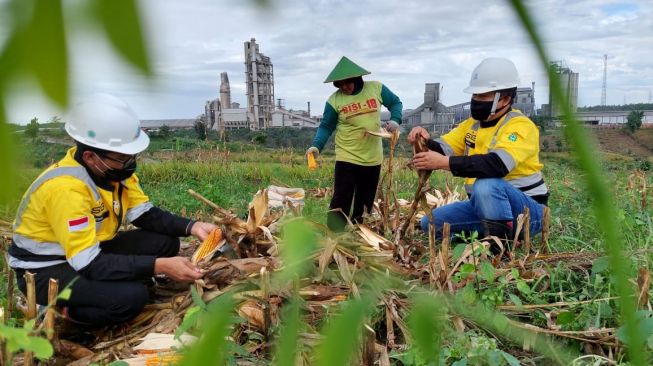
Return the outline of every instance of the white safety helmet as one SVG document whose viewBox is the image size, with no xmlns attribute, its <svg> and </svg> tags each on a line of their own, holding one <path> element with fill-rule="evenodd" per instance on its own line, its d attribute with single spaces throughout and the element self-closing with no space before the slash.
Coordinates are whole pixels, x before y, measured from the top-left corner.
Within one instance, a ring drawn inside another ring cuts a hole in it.
<svg viewBox="0 0 653 366">
<path fill-rule="evenodd" d="M 474 70 L 471 76 L 469 86 L 463 90 L 465 93 L 474 94 L 480 94 L 488 92 L 514 88 L 519 85 L 519 76 L 516 68 L 512 61 L 504 58 L 491 57 L 483 60 Z"/>
<path fill-rule="evenodd" d="M 66 132 L 75 140 L 81 143 L 95 148 L 130 155 L 139 153 L 146 149 L 149 144 L 149 137 L 140 129 L 140 121 L 131 107 L 123 101 L 109 94 L 95 94 L 74 106 L 69 114 L 65 127 Z"/>
</svg>

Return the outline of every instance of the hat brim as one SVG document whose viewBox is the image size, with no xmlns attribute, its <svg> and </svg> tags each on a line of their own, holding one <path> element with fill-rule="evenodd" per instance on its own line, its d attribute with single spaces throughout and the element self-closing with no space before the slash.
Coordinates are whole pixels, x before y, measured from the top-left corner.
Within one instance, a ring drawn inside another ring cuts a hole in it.
<svg viewBox="0 0 653 366">
<path fill-rule="evenodd" d="M 132 155 L 137 154 L 145 150 L 149 145 L 150 140 L 149 137 L 142 129 L 137 139 L 127 144 L 124 144 L 118 147 L 114 147 L 112 146 L 105 149 L 111 151 L 112 151 L 128 155 Z"/>
</svg>

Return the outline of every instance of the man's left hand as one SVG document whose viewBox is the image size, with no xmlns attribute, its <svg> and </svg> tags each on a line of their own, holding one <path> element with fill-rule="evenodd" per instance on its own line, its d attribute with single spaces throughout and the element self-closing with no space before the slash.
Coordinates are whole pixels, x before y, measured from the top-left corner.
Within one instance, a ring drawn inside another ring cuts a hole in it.
<svg viewBox="0 0 653 366">
<path fill-rule="evenodd" d="M 434 151 L 428 151 L 419 153 L 414 156 L 412 161 L 415 168 L 419 170 L 438 170 L 442 169 L 446 170 L 450 170 L 449 163 L 449 157 Z"/>
<path fill-rule="evenodd" d="M 215 225 L 210 223 L 202 222 L 199 221 L 194 223 L 191 229 L 191 234 L 197 238 L 202 241 L 205 240 L 212 231 L 218 228 L 219 227 Z"/>
<path fill-rule="evenodd" d="M 400 128 L 399 124 L 395 121 L 394 120 L 391 120 L 386 122 L 385 123 L 383 127 L 389 132 L 392 133 Z"/>
</svg>

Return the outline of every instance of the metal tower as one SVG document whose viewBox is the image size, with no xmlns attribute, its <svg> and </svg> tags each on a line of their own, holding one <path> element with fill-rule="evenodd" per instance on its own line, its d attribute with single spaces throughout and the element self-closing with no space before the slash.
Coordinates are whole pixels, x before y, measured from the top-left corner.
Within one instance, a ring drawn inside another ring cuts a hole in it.
<svg viewBox="0 0 653 366">
<path fill-rule="evenodd" d="M 604 64 L 603 77 L 602 92 L 601 101 L 601 105 L 604 106 L 606 105 L 606 93 L 607 85 L 606 87 L 607 75 L 607 54 L 604 54 Z"/>
</svg>

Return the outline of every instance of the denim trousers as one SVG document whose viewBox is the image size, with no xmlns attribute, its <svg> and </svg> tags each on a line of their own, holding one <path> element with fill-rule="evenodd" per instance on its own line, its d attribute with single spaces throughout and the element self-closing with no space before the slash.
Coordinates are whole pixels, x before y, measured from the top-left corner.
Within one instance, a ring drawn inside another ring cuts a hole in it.
<svg viewBox="0 0 653 366">
<path fill-rule="evenodd" d="M 534 235 L 542 231 L 542 218 L 544 205 L 539 203 L 513 186 L 503 179 L 498 178 L 477 179 L 473 185 L 470 199 L 445 205 L 437 208 L 432 211 L 437 238 L 441 238 L 443 223 L 450 223 L 451 235 L 463 233 L 468 236 L 475 231 L 483 237 L 484 229 L 480 220 L 507 221 L 513 221 L 513 227 L 517 228 L 517 216 L 524 212 L 524 207 L 528 207 L 530 211 L 530 234 Z M 421 227 L 424 232 L 428 233 L 429 220 L 426 214 L 421 221 Z"/>
</svg>

